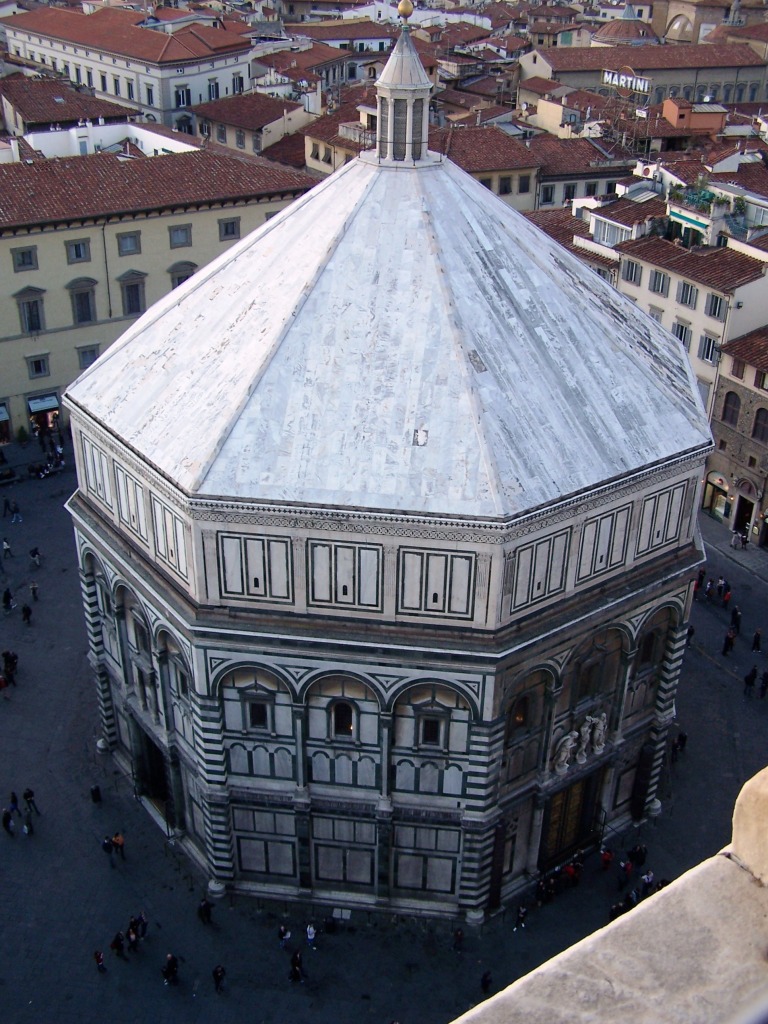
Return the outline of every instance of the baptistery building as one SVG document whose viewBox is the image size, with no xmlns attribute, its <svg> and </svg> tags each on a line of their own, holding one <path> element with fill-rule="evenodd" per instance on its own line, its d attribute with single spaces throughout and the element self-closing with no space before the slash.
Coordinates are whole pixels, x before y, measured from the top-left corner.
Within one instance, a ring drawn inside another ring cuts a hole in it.
<svg viewBox="0 0 768 1024">
<path fill-rule="evenodd" d="M 524 884 L 620 823 L 654 812 L 695 573 L 703 556 L 695 514 L 711 434 L 685 351 L 676 339 L 442 154 L 426 149 L 430 84 L 405 28 L 378 83 L 376 144 L 157 303 L 71 386 L 66 397 L 77 458 L 78 489 L 70 501 L 104 739 L 148 806 L 214 881 L 233 890 L 321 904 L 480 918 Z"/>
</svg>

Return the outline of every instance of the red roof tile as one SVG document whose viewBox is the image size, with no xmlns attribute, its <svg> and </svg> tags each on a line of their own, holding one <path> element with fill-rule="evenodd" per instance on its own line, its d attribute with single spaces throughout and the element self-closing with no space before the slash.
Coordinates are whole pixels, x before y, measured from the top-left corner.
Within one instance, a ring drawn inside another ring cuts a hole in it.
<svg viewBox="0 0 768 1024">
<path fill-rule="evenodd" d="M 247 161 L 198 149 L 191 152 L 167 154 L 142 160 L 125 161 L 107 152 L 91 156 L 53 159 L 36 159 L 31 163 L 0 164 L 0 227 L 44 224 L 108 215 L 254 197 L 305 192 L 316 182 L 301 172 L 280 168 L 271 162 L 254 157 Z"/>
<path fill-rule="evenodd" d="M 651 219 L 659 219 L 667 215 L 667 208 L 666 201 L 661 198 L 647 199 L 643 201 L 638 201 L 623 197 L 597 208 L 593 211 L 595 215 L 619 224 L 630 227 L 646 222 Z"/>
<path fill-rule="evenodd" d="M 249 130 L 259 130 L 282 117 L 284 113 L 302 109 L 301 104 L 269 96 L 265 94 L 256 92 L 241 94 L 192 106 L 191 110 L 200 118 Z"/>
<path fill-rule="evenodd" d="M 661 238 L 653 236 L 621 243 L 616 246 L 617 250 L 635 260 L 641 260 L 717 291 L 730 294 L 737 288 L 763 277 L 766 270 L 766 264 L 729 248 L 699 247 L 690 250 Z"/>
<path fill-rule="evenodd" d="M 595 173 L 596 169 L 608 167 L 615 163 L 617 176 L 622 176 L 635 166 L 636 158 L 626 151 L 617 146 L 602 151 L 588 139 L 559 139 L 545 133 L 530 138 L 530 149 L 537 157 L 541 167 L 542 176 L 549 177 Z"/>
<path fill-rule="evenodd" d="M 696 45 L 687 44 L 676 46 L 654 46 L 578 47 L 570 49 L 556 49 L 538 50 L 539 59 L 545 62 L 556 72 L 600 70 L 604 68 L 617 71 L 630 66 L 637 74 L 658 69 L 763 66 L 764 62 L 747 44 Z"/>
<path fill-rule="evenodd" d="M 29 126 L 51 123 L 63 124 L 84 119 L 126 120 L 130 117 L 135 117 L 137 112 L 133 109 L 92 96 L 86 92 L 80 92 L 68 84 L 51 78 L 32 78 L 19 74 L 14 74 L 0 80 L 0 92 L 18 112 L 29 130 Z"/>
<path fill-rule="evenodd" d="M 513 138 L 496 125 L 430 129 L 429 135 L 429 149 L 446 155 L 461 168 L 470 173 L 531 168 L 538 166 L 540 160 L 523 143 Z"/>
<path fill-rule="evenodd" d="M 768 326 L 764 326 L 732 340 L 722 346 L 722 351 L 735 358 L 739 359 L 758 370 L 764 372 L 768 371 Z"/>
<path fill-rule="evenodd" d="M 97 9 L 91 14 L 51 7 L 28 12 L 3 19 L 6 26 L 67 42 L 81 45 L 155 64 L 177 63 L 229 52 L 246 52 L 250 47 L 250 42 L 233 32 L 199 25 L 187 26 L 172 34 L 137 26 L 145 18 L 142 12 L 106 7 Z"/>
</svg>

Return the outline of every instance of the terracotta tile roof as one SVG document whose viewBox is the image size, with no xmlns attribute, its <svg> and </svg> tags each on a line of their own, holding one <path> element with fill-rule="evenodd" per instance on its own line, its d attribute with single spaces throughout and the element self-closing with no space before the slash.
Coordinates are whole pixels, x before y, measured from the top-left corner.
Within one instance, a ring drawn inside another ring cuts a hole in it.
<svg viewBox="0 0 768 1024">
<path fill-rule="evenodd" d="M 318 67 L 336 63 L 343 63 L 349 59 L 350 55 L 349 51 L 337 49 L 321 42 L 316 42 L 306 50 L 283 50 L 268 54 L 259 55 L 255 59 L 256 63 L 273 68 L 277 72 L 291 78 L 298 77 L 305 77 L 303 72 L 309 72 Z"/>
<path fill-rule="evenodd" d="M 335 40 L 345 41 L 373 39 L 379 40 L 389 37 L 393 43 L 398 34 L 394 26 L 383 23 L 376 23 L 369 20 L 361 21 L 353 21 L 345 19 L 335 21 L 330 24 L 324 23 L 303 22 L 284 26 L 288 35 L 298 35 L 305 36 L 318 41 Z"/>
<path fill-rule="evenodd" d="M 666 201 L 661 198 L 648 199 L 642 202 L 623 197 L 598 208 L 593 211 L 596 216 L 629 227 L 646 222 L 651 219 L 660 219 L 667 215 Z"/>
<path fill-rule="evenodd" d="M 768 197 L 768 169 L 761 163 L 743 163 L 736 172 L 717 172 L 709 174 L 709 179 L 713 184 L 720 183 L 728 183 L 736 185 L 751 193 L 764 197 Z"/>
<path fill-rule="evenodd" d="M 636 158 L 619 147 L 603 151 L 587 139 L 560 139 L 544 133 L 529 139 L 531 152 L 536 155 L 540 163 L 542 176 L 549 177 L 595 174 L 596 170 L 608 167 L 615 161 L 621 161 L 615 167 L 616 177 L 622 176 L 627 173 L 635 166 Z"/>
<path fill-rule="evenodd" d="M 634 259 L 643 261 L 719 292 L 730 294 L 737 288 L 763 277 L 767 264 L 729 248 L 701 247 L 690 250 L 658 237 L 647 237 L 621 243 L 615 247 L 621 253 Z"/>
<path fill-rule="evenodd" d="M 301 104 L 269 96 L 262 93 L 246 93 L 196 105 L 190 108 L 199 118 L 250 130 L 258 130 L 282 117 L 283 113 L 303 109 Z"/>
<path fill-rule="evenodd" d="M 765 62 L 746 44 L 687 44 L 677 46 L 665 45 L 598 47 L 577 47 L 569 49 L 550 49 L 537 51 L 540 59 L 545 62 L 556 72 L 600 70 L 604 68 L 618 71 L 625 67 L 632 67 L 636 74 L 659 69 L 763 66 Z"/>
<path fill-rule="evenodd" d="M 249 41 L 232 32 L 199 25 L 190 25 L 172 34 L 137 26 L 144 18 L 143 12 L 114 8 L 100 8 L 88 15 L 81 12 L 50 7 L 12 16 L 4 20 L 5 26 L 48 37 L 155 64 L 177 63 L 212 56 L 216 54 L 246 52 L 250 47 Z"/>
<path fill-rule="evenodd" d="M 464 43 L 475 42 L 483 38 L 487 35 L 487 29 L 483 27 L 464 23 L 449 23 L 445 28 L 441 41 L 441 47 L 444 49 L 459 46 Z"/>
<path fill-rule="evenodd" d="M 730 27 L 727 32 L 728 37 L 734 37 L 738 39 L 751 40 L 762 42 L 768 42 L 768 21 L 756 24 L 748 25 L 736 28 Z"/>
<path fill-rule="evenodd" d="M 283 165 L 301 169 L 305 168 L 305 136 L 299 132 L 285 136 L 267 148 L 262 150 L 262 158 Z"/>
<path fill-rule="evenodd" d="M 66 83 L 51 78 L 32 78 L 19 74 L 14 74 L 0 80 L 0 92 L 18 112 L 29 130 L 30 125 L 76 122 L 82 119 L 126 120 L 136 116 L 136 110 L 80 92 Z"/>
<path fill-rule="evenodd" d="M 0 164 L 0 228 L 24 225 L 33 225 L 196 204 L 307 191 L 316 182 L 301 172 L 279 168 L 271 162 L 258 158 L 245 161 L 199 149 L 191 152 L 168 154 L 143 160 L 123 161 L 113 154 L 103 153 L 91 156 L 53 159 L 36 159 L 31 163 Z"/>
<path fill-rule="evenodd" d="M 559 18 L 567 18 L 571 20 L 575 20 L 578 14 L 576 10 L 567 6 L 549 5 L 541 5 L 530 8 L 528 12 L 529 17 L 536 19 Z"/>
<path fill-rule="evenodd" d="M 452 119 L 453 125 L 474 124 L 483 124 L 501 117 L 511 120 L 509 116 L 511 112 L 509 107 L 495 105 L 481 110 L 471 112 L 464 116 Z"/>
<path fill-rule="evenodd" d="M 465 126 L 453 128 L 436 128 L 429 131 L 429 149 L 436 152 L 447 154 L 450 159 L 468 173 L 534 168 L 540 163 L 536 155 L 521 142 L 513 138 L 496 125 L 484 126 Z"/>
<path fill-rule="evenodd" d="M 758 370 L 764 372 L 768 371 L 768 326 L 763 326 L 722 345 L 722 351 L 731 356 L 739 359 Z"/>
<path fill-rule="evenodd" d="M 562 83 L 554 79 L 548 79 L 534 75 L 533 77 L 520 81 L 518 88 L 535 93 L 543 97 L 557 89 L 562 87 Z"/>
<path fill-rule="evenodd" d="M 470 110 L 487 102 L 487 97 L 456 89 L 443 89 L 433 95 L 433 102 L 439 106 L 457 107 L 461 109 Z"/>
</svg>

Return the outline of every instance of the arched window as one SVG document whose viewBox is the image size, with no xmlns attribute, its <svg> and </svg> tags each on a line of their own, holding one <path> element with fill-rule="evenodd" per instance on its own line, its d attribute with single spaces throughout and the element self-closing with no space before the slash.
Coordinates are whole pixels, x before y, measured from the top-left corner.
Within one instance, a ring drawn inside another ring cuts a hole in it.
<svg viewBox="0 0 768 1024">
<path fill-rule="evenodd" d="M 736 426 L 739 418 L 741 402 L 739 396 L 734 392 L 730 391 L 725 396 L 722 414 L 722 421 L 728 425 Z"/>
<path fill-rule="evenodd" d="M 343 701 L 338 701 L 333 706 L 332 718 L 333 736 L 336 738 L 350 738 L 353 736 L 354 724 L 354 717 L 352 705 Z"/>
<path fill-rule="evenodd" d="M 757 440 L 764 443 L 768 443 L 768 411 L 764 408 L 759 408 L 756 413 L 752 435 L 753 439 Z"/>
</svg>

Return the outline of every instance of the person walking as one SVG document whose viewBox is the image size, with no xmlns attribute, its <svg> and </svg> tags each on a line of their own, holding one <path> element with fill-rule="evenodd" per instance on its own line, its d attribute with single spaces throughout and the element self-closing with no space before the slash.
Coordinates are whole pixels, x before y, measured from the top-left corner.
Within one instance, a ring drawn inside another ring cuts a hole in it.
<svg viewBox="0 0 768 1024">
<path fill-rule="evenodd" d="M 278 931 L 279 944 L 281 949 L 285 949 L 287 941 L 292 937 L 290 932 L 285 924 L 280 924 Z"/>
<path fill-rule="evenodd" d="M 13 600 L 13 596 L 10 588 L 6 587 L 3 593 L 3 606 L 5 614 L 8 615 L 16 606 Z"/>
<path fill-rule="evenodd" d="M 12 814 L 7 808 L 3 808 L 2 813 L 2 827 L 12 838 L 15 837 L 15 829 Z"/>
<path fill-rule="evenodd" d="M 513 932 L 516 932 L 518 928 L 525 929 L 525 919 L 528 912 L 526 907 L 521 903 L 518 907 L 515 925 L 513 927 Z"/>
<path fill-rule="evenodd" d="M 119 958 L 127 960 L 124 948 L 124 943 L 125 939 L 124 934 L 120 931 L 118 931 L 110 944 L 110 948 L 115 954 Z"/>
<path fill-rule="evenodd" d="M 4 560 L 13 556 L 12 550 L 8 539 L 4 537 L 2 542 L 3 554 Z"/>
<path fill-rule="evenodd" d="M 30 606 L 25 603 L 22 607 L 22 620 L 26 626 L 31 625 L 32 610 Z"/>
<path fill-rule="evenodd" d="M 705 597 L 707 602 L 711 602 L 712 597 L 714 592 L 715 584 L 713 578 L 708 578 L 705 588 Z"/>
<path fill-rule="evenodd" d="M 22 518 L 19 505 L 16 501 L 13 501 L 11 507 L 12 516 L 11 517 L 11 523 L 22 523 Z"/>
<path fill-rule="evenodd" d="M 724 639 L 722 651 L 722 656 L 727 656 L 733 650 L 736 634 L 733 628 L 732 628 L 727 631 Z"/>
<path fill-rule="evenodd" d="M 744 696 L 750 698 L 752 697 L 754 688 L 758 673 L 757 667 L 753 665 L 752 669 L 744 676 Z"/>
<path fill-rule="evenodd" d="M 138 935 L 135 928 L 130 924 L 126 934 L 126 939 L 128 947 L 128 951 L 134 953 L 138 953 Z"/>
<path fill-rule="evenodd" d="M 695 633 L 695 628 L 693 625 L 689 625 L 687 630 L 686 637 L 686 647 L 690 647 Z"/>
<path fill-rule="evenodd" d="M 716 588 L 717 598 L 720 600 L 723 596 L 725 584 L 725 580 L 724 576 L 720 575 L 717 581 Z"/>
<path fill-rule="evenodd" d="M 15 813 L 21 818 L 21 812 L 19 807 L 19 803 L 17 795 L 15 792 L 11 791 L 9 801 L 8 808 L 12 815 Z"/>
<path fill-rule="evenodd" d="M 31 562 L 38 568 L 40 568 L 41 562 L 41 555 L 38 547 L 36 546 L 31 549 L 29 553 Z"/>
<path fill-rule="evenodd" d="M 482 976 L 480 981 L 480 985 L 483 995 L 487 996 L 490 990 L 492 983 L 492 975 L 490 971 L 486 971 Z"/>
<path fill-rule="evenodd" d="M 727 610 L 731 601 L 732 593 L 730 586 L 727 582 L 726 584 L 726 588 L 723 595 L 722 603 L 722 607 Z"/>
<path fill-rule="evenodd" d="M 108 857 L 110 866 L 115 868 L 113 856 L 114 847 L 112 841 L 109 836 L 105 836 L 101 844 L 102 849 Z"/>
<path fill-rule="evenodd" d="M 160 970 L 164 978 L 164 983 L 166 986 L 171 985 L 178 985 L 178 959 L 174 954 L 168 953 L 166 957 L 166 961 L 164 965 Z"/>
<path fill-rule="evenodd" d="M 34 834 L 34 830 L 31 812 L 27 809 L 23 816 L 23 825 L 22 830 L 25 835 L 30 835 Z"/>
<path fill-rule="evenodd" d="M 200 920 L 204 925 L 210 925 L 212 922 L 212 905 L 204 895 L 198 904 L 197 913 Z"/>
<path fill-rule="evenodd" d="M 737 636 L 740 634 L 741 612 L 738 606 L 735 606 L 732 611 L 731 616 L 731 627 Z"/>
<path fill-rule="evenodd" d="M 225 968 L 220 963 L 212 969 L 212 976 L 216 993 L 221 993 L 224 979 L 226 972 Z"/>
<path fill-rule="evenodd" d="M 122 860 L 125 861 L 126 859 L 124 848 L 125 841 L 122 834 L 118 829 L 114 834 L 111 840 L 113 847 L 117 852 Z"/>
<path fill-rule="evenodd" d="M 765 670 L 762 675 L 759 692 L 759 698 L 764 699 L 768 690 L 768 670 Z"/>
<path fill-rule="evenodd" d="M 752 646 L 752 653 L 761 653 L 761 636 L 762 632 L 760 628 L 755 630 L 753 635 Z"/>
<path fill-rule="evenodd" d="M 96 964 L 97 970 L 100 973 L 106 973 L 107 969 L 105 965 L 103 951 L 97 950 L 93 952 L 93 957 Z"/>
<path fill-rule="evenodd" d="M 34 810 L 38 816 L 41 814 L 36 804 L 34 791 L 29 787 L 24 790 L 22 795 L 25 802 L 26 809 L 30 811 Z"/>
<path fill-rule="evenodd" d="M 38 594 L 39 588 L 37 582 L 33 580 L 34 581 L 30 581 L 29 586 L 30 594 L 34 602 L 38 602 Z"/>
<path fill-rule="evenodd" d="M 291 966 L 289 975 L 289 979 L 293 982 L 304 982 L 303 966 L 301 952 L 297 949 L 293 954 L 291 960 Z"/>
<path fill-rule="evenodd" d="M 306 935 L 307 945 L 314 950 L 316 950 L 315 940 L 316 936 L 316 930 L 313 923 L 309 922 L 306 927 Z"/>
</svg>

